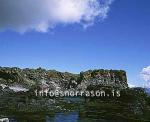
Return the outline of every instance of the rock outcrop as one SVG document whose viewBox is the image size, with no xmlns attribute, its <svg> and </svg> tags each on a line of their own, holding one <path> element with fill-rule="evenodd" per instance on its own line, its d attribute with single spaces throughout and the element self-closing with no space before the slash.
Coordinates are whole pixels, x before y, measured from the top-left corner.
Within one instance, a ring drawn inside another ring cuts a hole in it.
<svg viewBox="0 0 150 122">
<path fill-rule="evenodd" d="M 11 68 L 5 67 L 0 67 L 0 84 L 2 87 L 6 86 L 14 88 L 18 87 L 18 89 L 21 88 L 29 89 L 33 87 L 33 86 L 48 87 L 51 89 L 68 89 L 72 88 L 77 89 L 82 89 L 86 88 L 91 85 L 94 86 L 94 85 L 105 86 L 118 87 L 122 89 L 126 88 L 128 87 L 127 80 L 126 72 L 122 70 L 102 70 L 104 69 L 96 70 L 91 70 L 84 72 L 79 73 L 81 74 L 74 74 L 66 72 L 60 72 L 53 70 L 47 70 L 40 68 L 36 69 L 32 69 L 26 68 L 27 69 L 22 69 L 15 67 Z"/>
<path fill-rule="evenodd" d="M 91 70 L 84 72 L 79 73 L 81 74 L 74 74 L 66 72 L 60 72 L 53 70 L 46 70 L 41 68 L 35 69 L 25 69 L 0 67 L 0 116 L 4 115 L 7 117 L 14 117 L 18 122 L 23 120 L 27 121 L 31 121 L 35 120 L 39 122 L 42 117 L 42 121 L 45 121 L 45 116 L 55 116 L 55 113 L 60 113 L 62 112 L 67 113 L 76 111 L 80 112 L 78 114 L 82 120 L 87 119 L 88 117 L 89 121 L 106 121 L 131 122 L 129 121 L 136 122 L 145 122 L 150 120 L 150 96 L 145 93 L 145 89 L 139 88 L 128 88 L 127 78 L 126 76 L 126 72 L 122 70 L 102 70 L 104 69 L 96 70 Z M 109 96 L 103 97 L 57 97 L 46 97 L 36 96 L 31 93 L 35 93 L 34 88 L 42 88 L 53 89 L 60 89 L 64 90 L 67 89 L 74 90 L 85 89 L 85 90 L 101 88 L 108 92 L 115 88 L 120 90 L 120 96 L 118 97 Z"/>
<path fill-rule="evenodd" d="M 87 86 L 91 86 L 89 85 L 96 86 L 104 86 L 115 87 L 123 89 L 128 87 L 127 80 L 126 72 L 122 70 L 106 70 L 100 69 L 102 70 L 90 70 L 85 72 L 81 72 L 80 75 L 81 80 L 81 84 L 83 84 Z"/>
</svg>

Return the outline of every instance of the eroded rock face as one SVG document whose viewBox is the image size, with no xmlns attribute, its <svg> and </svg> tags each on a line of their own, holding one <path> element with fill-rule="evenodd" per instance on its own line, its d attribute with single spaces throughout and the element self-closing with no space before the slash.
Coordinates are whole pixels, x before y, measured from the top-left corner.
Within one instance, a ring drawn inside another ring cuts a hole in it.
<svg viewBox="0 0 150 122">
<path fill-rule="evenodd" d="M 7 85 L 8 87 L 21 86 L 21 87 L 29 89 L 33 87 L 34 86 L 47 87 L 51 89 L 68 89 L 72 88 L 77 89 L 75 88 L 81 89 L 85 89 L 90 85 L 94 86 L 95 85 L 107 86 L 118 87 L 123 89 L 128 87 L 127 81 L 126 72 L 122 70 L 102 70 L 104 69 L 98 70 L 91 70 L 84 72 L 79 73 L 81 74 L 74 74 L 66 72 L 60 72 L 53 70 L 46 70 L 41 68 L 35 69 L 27 69 L 29 68 L 24 69 L 16 68 L 0 67 L 0 84 Z"/>
<path fill-rule="evenodd" d="M 93 86 L 97 86 L 97 85 L 101 86 L 105 86 L 118 87 L 123 89 L 128 87 L 127 80 L 126 72 L 122 70 L 106 70 L 100 69 L 102 70 L 90 70 L 85 72 L 81 72 L 80 75 L 82 83 L 83 84 L 85 85 L 86 83 L 86 86 L 92 85 Z"/>
</svg>

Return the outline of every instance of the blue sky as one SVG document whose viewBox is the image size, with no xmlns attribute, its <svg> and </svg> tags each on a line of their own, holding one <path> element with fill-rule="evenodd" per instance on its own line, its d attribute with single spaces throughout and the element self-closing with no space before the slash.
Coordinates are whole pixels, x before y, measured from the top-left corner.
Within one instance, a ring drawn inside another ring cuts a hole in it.
<svg viewBox="0 0 150 122">
<path fill-rule="evenodd" d="M 101 68 L 108 69 L 122 69 L 127 71 L 128 79 L 129 83 L 134 85 L 141 86 L 146 82 L 140 78 L 140 73 L 143 68 L 150 65 L 150 25 L 150 0 L 116 0 L 110 5 L 110 9 L 107 16 L 104 20 L 96 21 L 92 26 L 85 28 L 78 24 L 58 24 L 55 28 L 51 29 L 47 32 L 43 33 L 35 31 L 31 31 L 23 33 L 7 30 L 0 32 L 0 66 L 4 66 L 19 67 L 23 68 L 27 67 L 32 68 L 42 67 L 48 69 L 55 69 L 61 71 L 67 71 L 75 73 L 86 70 L 91 69 L 97 69 Z"/>
</svg>

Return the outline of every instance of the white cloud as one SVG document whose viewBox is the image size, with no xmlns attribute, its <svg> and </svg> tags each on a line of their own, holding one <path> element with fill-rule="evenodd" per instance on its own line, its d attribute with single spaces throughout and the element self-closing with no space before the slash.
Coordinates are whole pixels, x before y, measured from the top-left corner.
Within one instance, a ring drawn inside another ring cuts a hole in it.
<svg viewBox="0 0 150 122">
<path fill-rule="evenodd" d="M 111 4 L 113 0 L 0 0 L 0 29 L 1 31 L 6 30 L 12 30 L 20 32 L 24 32 L 28 31 L 33 30 L 41 32 L 47 32 L 49 28 L 53 28 L 54 27 L 58 24 L 74 24 L 74 23 L 83 25 L 85 27 L 93 24 L 96 18 L 103 19 L 107 17 L 107 14 L 109 10 L 110 4 Z"/>
<path fill-rule="evenodd" d="M 132 88 L 136 87 L 136 85 L 130 84 L 131 83 L 128 84 L 130 88 Z"/>
<path fill-rule="evenodd" d="M 142 69 L 141 73 L 141 77 L 146 81 L 149 81 L 150 83 L 150 66 L 147 67 Z"/>
</svg>

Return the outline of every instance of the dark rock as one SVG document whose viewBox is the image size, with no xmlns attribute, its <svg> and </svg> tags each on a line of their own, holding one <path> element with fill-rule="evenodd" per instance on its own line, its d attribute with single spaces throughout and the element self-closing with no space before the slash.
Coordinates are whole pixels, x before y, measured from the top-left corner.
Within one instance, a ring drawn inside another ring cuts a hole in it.
<svg viewBox="0 0 150 122">
<path fill-rule="evenodd" d="M 31 69 L 27 68 L 25 69 L 15 68 L 17 67 L 12 68 L 4 67 L 0 67 L 0 83 L 2 84 L 6 84 L 9 86 L 15 85 L 19 85 L 24 86 L 24 87 L 29 89 L 34 86 L 42 85 L 43 80 L 49 87 L 50 88 L 55 89 L 55 87 L 57 87 L 63 89 L 73 88 L 76 89 L 76 88 L 83 89 L 89 86 L 90 85 L 97 86 L 95 85 L 108 86 L 118 87 L 122 89 L 129 87 L 128 86 L 127 81 L 126 72 L 122 70 L 102 70 L 104 69 L 98 70 L 91 70 L 84 72 L 79 73 L 81 74 L 74 74 L 66 72 L 60 72 L 53 70 L 46 70 L 41 68 L 35 69 Z"/>
</svg>

